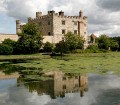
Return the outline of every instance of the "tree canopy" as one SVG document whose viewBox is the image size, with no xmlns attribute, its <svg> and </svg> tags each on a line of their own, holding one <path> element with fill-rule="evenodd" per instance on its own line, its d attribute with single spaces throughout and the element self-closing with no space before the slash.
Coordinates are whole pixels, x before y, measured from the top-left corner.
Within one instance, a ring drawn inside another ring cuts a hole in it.
<svg viewBox="0 0 120 105">
<path fill-rule="evenodd" d="M 69 50 L 72 51 L 78 48 L 82 49 L 84 46 L 84 42 L 83 38 L 78 35 L 71 33 L 73 32 L 68 32 L 65 36 L 65 41 L 67 45 Z"/>
<path fill-rule="evenodd" d="M 23 26 L 22 33 L 19 34 L 20 37 L 16 45 L 16 53 L 20 53 L 27 54 L 35 53 L 39 52 L 39 50 L 42 45 L 42 38 L 43 40 L 41 33 L 40 34 L 39 29 L 36 23 L 27 23 L 27 24 Z"/>
<path fill-rule="evenodd" d="M 102 35 L 98 38 L 98 46 L 100 49 L 104 49 L 108 50 L 108 49 L 110 45 L 110 40 L 108 36 L 104 34 Z"/>
</svg>

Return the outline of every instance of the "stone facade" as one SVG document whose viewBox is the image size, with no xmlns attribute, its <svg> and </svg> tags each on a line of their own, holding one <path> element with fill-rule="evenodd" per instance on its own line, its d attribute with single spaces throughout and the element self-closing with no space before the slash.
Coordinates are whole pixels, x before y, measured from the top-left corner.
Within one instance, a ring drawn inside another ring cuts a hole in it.
<svg viewBox="0 0 120 105">
<path fill-rule="evenodd" d="M 59 13 L 55 13 L 55 11 L 48 11 L 48 14 L 46 15 L 42 15 L 42 12 L 36 12 L 36 18 L 32 19 L 30 16 L 28 19 L 28 23 L 33 22 L 38 24 L 39 26 L 39 30 L 44 36 L 43 43 L 44 41 L 44 43 L 48 41 L 48 42 L 57 43 L 63 39 L 64 38 L 64 34 L 65 34 L 70 31 L 71 32 L 75 34 L 80 35 L 84 38 L 85 42 L 85 46 L 87 46 L 88 42 L 88 26 L 87 17 L 85 16 L 83 16 L 83 12 L 81 11 L 79 12 L 79 16 L 66 16 L 65 17 L 64 12 L 60 11 Z M 21 31 L 23 26 L 20 24 L 20 20 L 17 20 L 16 23 L 16 33 L 20 33 Z"/>
<path fill-rule="evenodd" d="M 1 43 L 6 39 L 10 39 L 16 41 L 17 41 L 19 37 L 17 36 L 19 35 L 13 34 L 0 34 L 0 43 Z"/>
<path fill-rule="evenodd" d="M 48 14 L 46 15 L 42 15 L 42 12 L 36 12 L 36 18 L 32 19 L 30 16 L 28 19 L 28 23 L 33 22 L 38 24 L 39 26 L 39 30 L 43 35 L 43 43 L 47 42 L 47 41 L 51 43 L 57 43 L 63 39 L 64 38 L 64 34 L 65 34 L 70 31 L 71 32 L 78 35 L 82 36 L 85 41 L 84 46 L 85 49 L 88 45 L 88 26 L 87 17 L 85 16 L 83 16 L 83 12 L 81 11 L 79 12 L 79 16 L 65 16 L 63 11 L 61 11 L 57 13 L 54 12 L 56 11 L 48 11 Z M 4 34 L 0 34 L 0 44 L 4 39 L 8 39 L 8 38 L 16 41 L 18 40 L 18 36 L 17 34 L 20 33 L 23 27 L 23 25 L 21 25 L 20 20 L 16 20 L 16 34 Z"/>
</svg>

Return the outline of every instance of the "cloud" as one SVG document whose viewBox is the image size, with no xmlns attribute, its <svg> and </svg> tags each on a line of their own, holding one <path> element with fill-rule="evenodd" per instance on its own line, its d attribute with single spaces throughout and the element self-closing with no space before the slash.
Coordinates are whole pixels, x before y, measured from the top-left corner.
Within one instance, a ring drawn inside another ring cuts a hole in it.
<svg viewBox="0 0 120 105">
<path fill-rule="evenodd" d="M 110 11 L 116 11 L 114 12 L 120 11 L 120 0 L 97 0 L 97 2 L 96 2 L 98 6 L 100 6 L 102 8 L 106 9 Z"/>
<path fill-rule="evenodd" d="M 0 0 L 0 12 L 5 12 L 6 10 L 6 5 L 4 4 L 4 0 Z"/>
<path fill-rule="evenodd" d="M 6 4 L 7 15 L 16 19 L 20 19 L 21 20 L 24 22 L 26 22 L 27 18 L 30 17 L 34 17 L 37 10 L 38 11 L 40 10 L 46 12 L 48 9 L 48 4 L 49 4 L 48 0 L 33 0 L 35 1 L 27 0 L 8 0 L 3 3 Z"/>
<path fill-rule="evenodd" d="M 34 18 L 37 11 L 41 11 L 44 13 L 42 14 L 47 14 L 47 11 L 51 10 L 55 10 L 57 12 L 63 10 L 65 13 L 65 15 L 78 15 L 80 10 L 83 10 L 84 15 L 87 15 L 88 17 L 88 24 L 89 34 L 93 33 L 98 35 L 102 33 L 106 34 L 110 36 L 119 36 L 120 34 L 120 30 L 119 32 L 120 27 L 120 23 L 119 19 L 120 15 L 120 0 L 0 0 L 0 14 L 3 10 L 6 13 L 8 17 L 12 17 L 14 20 L 19 19 L 23 22 L 27 22 L 27 18 L 29 17 L 33 17 Z M 0 25 L 1 27 L 3 26 L 1 25 Z"/>
</svg>

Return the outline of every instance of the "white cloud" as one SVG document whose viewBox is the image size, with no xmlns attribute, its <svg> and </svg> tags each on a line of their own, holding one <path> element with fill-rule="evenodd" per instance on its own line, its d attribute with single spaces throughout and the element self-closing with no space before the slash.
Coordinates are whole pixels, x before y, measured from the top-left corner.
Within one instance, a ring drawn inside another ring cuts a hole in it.
<svg viewBox="0 0 120 105">
<path fill-rule="evenodd" d="M 5 12 L 6 10 L 6 5 L 4 4 L 4 0 L 0 0 L 0 12 Z"/>
<path fill-rule="evenodd" d="M 48 6 L 49 3 L 48 0 L 32 0 L 34 1 L 28 0 L 9 0 L 3 3 L 7 4 L 6 5 L 7 13 L 7 15 L 16 19 L 19 19 L 23 21 L 24 23 L 27 19 L 27 18 L 31 16 L 32 17 L 34 17 L 36 12 L 42 10 L 40 11 L 46 12 L 48 9 L 49 4 Z"/>
<path fill-rule="evenodd" d="M 42 11 L 44 13 L 42 14 L 47 14 L 47 11 L 51 10 L 55 10 L 57 12 L 63 10 L 65 13 L 65 15 L 78 15 L 80 10 L 83 10 L 84 14 L 88 16 L 88 19 L 89 33 L 101 34 L 102 33 L 107 34 L 111 36 L 116 36 L 120 35 L 120 30 L 119 32 L 120 27 L 120 23 L 119 19 L 120 15 L 120 5 L 119 7 L 120 1 L 118 0 L 80 0 L 0 0 L 0 12 L 2 11 L 6 11 L 8 16 L 13 18 L 15 19 L 19 19 L 23 22 L 26 22 L 27 18 L 30 17 L 35 17 L 35 13 L 38 11 Z M 95 27 L 92 27 L 93 26 Z"/>
</svg>

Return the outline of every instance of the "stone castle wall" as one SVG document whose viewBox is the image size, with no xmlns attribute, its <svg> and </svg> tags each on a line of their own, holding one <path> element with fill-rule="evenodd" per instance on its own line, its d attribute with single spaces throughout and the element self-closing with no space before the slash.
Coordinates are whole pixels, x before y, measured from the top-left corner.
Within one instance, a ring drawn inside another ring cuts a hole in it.
<svg viewBox="0 0 120 105">
<path fill-rule="evenodd" d="M 66 16 L 65 17 L 64 12 L 60 11 L 59 13 L 55 13 L 55 11 L 48 11 L 48 14 L 46 15 L 42 15 L 42 12 L 36 12 L 36 18 L 32 19 L 31 17 L 29 18 L 28 19 L 28 23 L 33 22 L 37 23 L 39 27 L 39 30 L 44 36 L 43 42 L 48 42 L 46 41 L 53 43 L 57 43 L 65 36 L 63 35 L 70 31 L 73 33 L 75 33 L 76 30 L 76 34 L 83 36 L 83 38 L 85 41 L 85 46 L 87 46 L 88 34 L 88 26 L 87 17 L 85 16 L 83 16 L 83 12 L 81 11 L 79 12 L 79 16 Z M 20 27 L 22 27 L 19 22 L 20 21 L 16 21 L 16 27 L 17 27 L 19 28 L 16 28 L 16 32 L 20 32 L 21 28 Z M 62 21 L 65 21 L 65 24 L 62 24 Z M 66 31 L 63 34 L 62 30 Z M 75 23 L 76 21 L 76 25 Z"/>
<path fill-rule="evenodd" d="M 10 39 L 16 41 L 17 41 L 19 37 L 17 36 L 19 35 L 13 34 L 0 34 L 0 43 L 1 43 L 6 39 Z"/>
<path fill-rule="evenodd" d="M 59 13 L 55 13 L 55 11 L 48 11 L 48 14 L 46 15 L 42 15 L 42 12 L 36 12 L 36 18 L 32 19 L 33 18 L 28 18 L 28 23 L 30 22 L 34 22 L 38 24 L 39 28 L 39 30 L 43 35 L 43 43 L 48 42 L 46 41 L 53 43 L 57 43 L 63 39 L 64 35 L 65 34 L 69 31 L 71 31 L 73 33 L 76 31 L 78 35 L 84 36 L 83 37 L 85 41 L 84 46 L 85 49 L 88 45 L 88 26 L 87 17 L 83 15 L 82 11 L 79 12 L 79 16 L 66 16 L 65 17 L 64 12 L 60 11 Z M 18 41 L 18 36 L 16 34 L 20 33 L 22 29 L 23 25 L 21 25 L 20 20 L 17 20 L 16 23 L 16 32 L 15 36 L 14 34 L 3 34 L 5 35 L 1 34 L 0 37 L 0 42 L 4 41 L 3 40 L 8 38 L 16 41 L 17 39 Z M 65 21 L 65 24 L 62 24 L 62 21 Z M 65 30 L 65 33 L 62 33 L 62 30 Z"/>
<path fill-rule="evenodd" d="M 53 36 L 43 36 L 44 40 L 43 38 L 43 43 L 49 42 L 52 43 L 57 43 L 62 40 L 64 36 L 63 35 L 57 36 L 59 35 L 55 35 Z"/>
<path fill-rule="evenodd" d="M 30 19 L 29 17 L 28 22 L 28 23 L 32 22 L 37 23 L 39 27 L 39 31 L 45 36 L 48 35 L 49 31 L 51 36 L 52 34 L 53 36 L 53 20 L 52 16 L 46 16 L 42 17 L 41 18 L 39 17 L 40 18 L 36 17 L 35 19 Z"/>
</svg>

